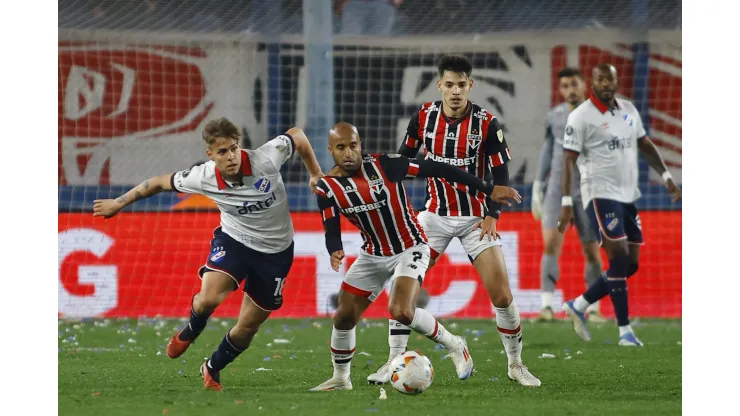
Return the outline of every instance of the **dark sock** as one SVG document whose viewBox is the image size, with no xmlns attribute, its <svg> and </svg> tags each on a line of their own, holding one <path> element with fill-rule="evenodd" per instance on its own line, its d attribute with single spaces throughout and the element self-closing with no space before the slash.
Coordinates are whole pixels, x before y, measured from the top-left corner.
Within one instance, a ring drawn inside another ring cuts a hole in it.
<svg viewBox="0 0 740 416">
<path fill-rule="evenodd" d="M 204 329 L 210 316 L 210 313 L 206 314 L 197 315 L 191 303 L 190 319 L 189 324 L 180 332 L 179 339 L 183 341 L 194 341 L 200 334 Z"/>
<path fill-rule="evenodd" d="M 606 277 L 604 273 L 592 284 L 588 288 L 583 294 L 584 299 L 590 303 L 588 304 L 592 304 L 598 301 L 602 298 L 609 294 L 609 288 Z"/>
<path fill-rule="evenodd" d="M 220 371 L 235 359 L 240 354 L 245 350 L 235 346 L 228 333 L 223 339 L 218 348 L 213 354 L 208 362 L 208 367 L 213 370 Z"/>
<path fill-rule="evenodd" d="M 617 279 L 615 280 L 608 280 L 608 284 L 609 286 L 611 299 L 617 320 L 618 326 L 624 326 L 629 325 L 628 298 L 627 287 L 627 283 L 626 279 Z"/>
</svg>

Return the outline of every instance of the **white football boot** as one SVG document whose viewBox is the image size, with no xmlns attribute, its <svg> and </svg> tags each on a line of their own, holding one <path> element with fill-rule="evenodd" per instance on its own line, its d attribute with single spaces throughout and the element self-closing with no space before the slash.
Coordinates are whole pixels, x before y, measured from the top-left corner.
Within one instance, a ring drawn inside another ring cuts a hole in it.
<svg viewBox="0 0 740 416">
<path fill-rule="evenodd" d="M 353 386 L 349 377 L 346 379 L 339 377 L 335 376 L 323 383 L 309 390 L 313 392 L 318 391 L 348 390 L 352 390 Z"/>
<path fill-rule="evenodd" d="M 391 377 L 391 373 L 392 373 L 390 365 L 393 358 L 389 358 L 387 362 L 382 366 L 374 373 L 369 375 L 367 378 L 369 384 L 377 385 L 381 385 L 389 382 Z"/>
<path fill-rule="evenodd" d="M 563 309 L 571 320 L 572 320 L 574 329 L 577 335 L 582 339 L 587 342 L 591 340 L 591 336 L 586 324 L 587 321 L 584 313 L 577 311 L 574 306 L 572 300 L 563 304 Z"/>
<path fill-rule="evenodd" d="M 459 379 L 464 380 L 470 377 L 474 370 L 474 364 L 469 352 L 465 338 L 459 336 L 455 336 L 458 345 L 455 349 L 449 350 L 449 355 L 453 362 Z"/>
<path fill-rule="evenodd" d="M 531 374 L 527 367 L 521 363 L 512 363 L 508 369 L 508 377 L 510 380 L 519 382 L 522 385 L 528 387 L 537 387 L 541 386 L 541 381 Z"/>
<path fill-rule="evenodd" d="M 619 340 L 618 345 L 623 346 L 637 346 L 641 347 L 645 345 L 635 336 L 633 332 L 628 332 L 621 336 Z"/>
</svg>

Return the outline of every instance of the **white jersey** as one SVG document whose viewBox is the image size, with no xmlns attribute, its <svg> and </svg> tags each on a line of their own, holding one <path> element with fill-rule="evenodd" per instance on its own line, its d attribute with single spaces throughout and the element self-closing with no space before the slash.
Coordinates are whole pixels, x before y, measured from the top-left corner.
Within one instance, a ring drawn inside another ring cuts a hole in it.
<svg viewBox="0 0 740 416">
<path fill-rule="evenodd" d="M 633 104 L 629 101 L 616 98 L 617 107 L 611 110 L 598 100 L 592 97 L 577 107 L 568 117 L 563 146 L 564 149 L 579 153 L 577 164 L 581 177 L 580 181 L 583 204 L 585 208 L 593 198 L 609 199 L 625 203 L 632 203 L 640 197 L 638 182 L 638 155 L 639 151 L 638 140 L 646 136 L 640 116 Z"/>
<path fill-rule="evenodd" d="M 293 240 L 294 230 L 289 211 L 286 190 L 280 172 L 280 167 L 292 156 L 294 149 L 293 139 L 286 133 L 271 140 L 255 150 L 241 150 L 241 170 L 243 177 L 241 183 L 229 183 L 222 177 L 213 160 L 173 174 L 171 181 L 173 187 L 176 191 L 204 195 L 215 202 L 221 212 L 221 225 L 223 232 L 248 247 L 263 253 L 276 253 L 287 249 Z"/>
</svg>

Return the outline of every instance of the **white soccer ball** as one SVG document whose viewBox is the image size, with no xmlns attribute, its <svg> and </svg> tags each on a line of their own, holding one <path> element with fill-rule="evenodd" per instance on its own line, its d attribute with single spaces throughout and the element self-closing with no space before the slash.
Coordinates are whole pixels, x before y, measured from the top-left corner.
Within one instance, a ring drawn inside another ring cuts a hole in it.
<svg viewBox="0 0 740 416">
<path fill-rule="evenodd" d="M 433 381 L 434 371 L 431 361 L 424 355 L 416 351 L 408 351 L 395 357 L 390 364 L 391 370 L 391 383 L 394 388 L 403 394 L 414 395 L 420 394 L 430 387 Z"/>
</svg>

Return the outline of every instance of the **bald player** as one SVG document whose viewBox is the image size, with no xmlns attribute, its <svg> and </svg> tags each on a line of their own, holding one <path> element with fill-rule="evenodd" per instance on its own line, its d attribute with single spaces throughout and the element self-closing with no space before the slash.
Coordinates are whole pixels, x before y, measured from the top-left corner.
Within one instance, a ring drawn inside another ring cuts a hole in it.
<svg viewBox="0 0 740 416">
<path fill-rule="evenodd" d="M 631 102 L 617 97 L 618 80 L 616 68 L 607 64 L 600 64 L 593 69 L 592 96 L 569 115 L 565 128 L 561 211 L 558 223 L 559 232 L 564 232 L 573 217 L 573 199 L 571 195 L 572 168 L 576 163 L 581 176 L 580 184 L 583 204 L 610 262 L 607 271 L 579 297 L 566 303 L 562 306 L 573 322 L 575 331 L 584 341 L 590 341 L 591 337 L 586 325 L 585 309 L 591 304 L 610 294 L 619 327 L 619 346 L 643 346 L 629 324 L 627 280 L 638 271 L 640 248 L 643 242 L 640 219 L 634 202 L 641 196 L 638 186 L 638 151 L 646 158 L 650 166 L 661 175 L 673 202 L 681 198 L 681 193 L 656 148 L 647 135 L 638 112 Z"/>
<path fill-rule="evenodd" d="M 509 205 L 509 199 L 520 203 L 520 196 L 515 189 L 503 186 L 492 186 L 456 167 L 440 162 L 412 159 L 396 154 L 366 154 L 362 152 L 360 137 L 356 127 L 348 123 L 340 122 L 329 131 L 329 148 L 336 165 L 318 184 L 316 193 L 325 231 L 326 245 L 333 269 L 337 272 L 344 257 L 339 215 L 343 215 L 361 231 L 364 243 L 360 255 L 347 271 L 338 296 L 338 307 L 335 314 L 330 346 L 334 370 L 332 377 L 310 391 L 351 390 L 350 365 L 355 349 L 355 327 L 364 312 L 383 290 L 388 279 L 392 280 L 388 309 L 392 317 L 417 332 L 442 345 L 448 350 L 459 378 L 465 380 L 472 374 L 474 366 L 465 339 L 451 333 L 428 312 L 414 306 L 430 260 L 430 250 L 427 237 L 414 212 L 402 181 L 407 178 L 422 177 L 442 177 L 465 185 L 484 193 L 495 201 Z"/>
<path fill-rule="evenodd" d="M 205 263 L 198 271 L 201 281 L 200 291 L 192 297 L 189 323 L 174 335 L 167 346 L 167 355 L 174 359 L 182 355 L 203 331 L 211 314 L 244 281 L 242 306 L 235 326 L 229 330 L 216 350 L 200 369 L 205 389 L 222 390 L 219 372 L 250 346 L 252 340 L 263 322 L 284 303 L 282 293 L 293 259 L 293 226 L 289 212 L 286 192 L 279 169 L 295 153 L 299 154 L 311 176 L 311 183 L 315 184 L 323 175 L 307 137 L 301 129 L 294 127 L 257 148 L 248 150 L 240 148 L 240 130 L 230 121 L 224 117 L 208 121 L 201 135 L 209 161 L 181 171 L 150 178 L 117 199 L 94 200 L 94 215 L 111 218 L 129 204 L 164 191 L 182 192 L 204 195 L 216 203 L 221 213 L 220 227 L 215 228 Z"/>
<path fill-rule="evenodd" d="M 559 91 L 565 101 L 551 109 L 547 116 L 547 125 L 544 145 L 541 151 L 532 193 L 532 212 L 535 219 L 541 220 L 544 249 L 540 264 L 541 284 L 541 305 L 540 320 L 552 321 L 554 317 L 552 307 L 553 294 L 560 275 L 559 259 L 564 241 L 563 235 L 556 229 L 561 204 L 561 179 L 563 152 L 563 140 L 568 115 L 585 100 L 585 82 L 582 74 L 578 69 L 565 67 L 558 73 Z M 585 259 L 584 266 L 584 274 L 587 287 L 599 279 L 602 271 L 602 264 L 596 235 L 591 227 L 587 216 L 580 201 L 579 184 L 573 183 L 574 223 L 578 233 Z M 605 322 L 599 313 L 597 301 L 588 308 L 587 316 L 590 322 Z M 548 176 L 546 193 L 541 193 L 542 185 Z M 581 176 L 576 175 L 577 182 Z"/>
</svg>

